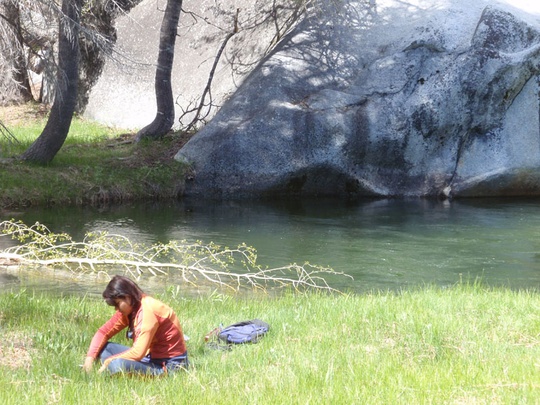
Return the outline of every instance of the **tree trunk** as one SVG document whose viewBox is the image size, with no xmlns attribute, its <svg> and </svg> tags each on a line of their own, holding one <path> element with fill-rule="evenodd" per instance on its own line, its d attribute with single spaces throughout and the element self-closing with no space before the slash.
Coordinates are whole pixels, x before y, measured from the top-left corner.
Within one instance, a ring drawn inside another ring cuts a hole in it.
<svg viewBox="0 0 540 405">
<path fill-rule="evenodd" d="M 182 0 L 168 0 L 160 32 L 160 39 L 159 50 L 155 80 L 155 88 L 157 107 L 157 113 L 153 121 L 148 125 L 139 131 L 136 138 L 137 142 L 145 138 L 158 139 L 162 137 L 172 128 L 174 121 L 174 102 L 172 92 L 171 78 L 175 44 L 177 33 L 177 28 L 182 5 Z"/>
<path fill-rule="evenodd" d="M 31 91 L 23 45 L 24 42 L 21 29 L 20 16 L 20 8 L 18 2 L 6 1 L 3 5 L 5 12 L 5 18 L 10 24 L 13 30 L 13 34 L 17 42 L 16 49 L 14 49 L 13 72 L 13 78 L 18 84 L 17 91 L 23 102 L 27 102 L 34 99 L 33 98 Z"/>
<path fill-rule="evenodd" d="M 21 160 L 43 164 L 49 163 L 55 156 L 62 146 L 68 134 L 77 100 L 79 45 L 78 39 L 80 15 L 83 0 L 62 0 L 62 10 L 63 14 L 60 18 L 57 84 L 55 99 L 46 125 L 40 136 L 36 140 L 21 156 Z"/>
</svg>

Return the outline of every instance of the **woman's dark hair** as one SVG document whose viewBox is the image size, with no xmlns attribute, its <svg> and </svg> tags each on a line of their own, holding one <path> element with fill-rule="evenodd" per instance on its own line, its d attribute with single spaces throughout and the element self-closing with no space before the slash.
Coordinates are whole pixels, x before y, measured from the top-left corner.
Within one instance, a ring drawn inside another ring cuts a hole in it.
<svg viewBox="0 0 540 405">
<path fill-rule="evenodd" d="M 144 293 L 137 284 L 127 277 L 116 275 L 111 280 L 104 291 L 102 295 L 107 304 L 114 307 L 116 304 L 115 299 L 130 297 L 131 299 L 131 305 L 135 308 L 139 308 Z"/>
</svg>

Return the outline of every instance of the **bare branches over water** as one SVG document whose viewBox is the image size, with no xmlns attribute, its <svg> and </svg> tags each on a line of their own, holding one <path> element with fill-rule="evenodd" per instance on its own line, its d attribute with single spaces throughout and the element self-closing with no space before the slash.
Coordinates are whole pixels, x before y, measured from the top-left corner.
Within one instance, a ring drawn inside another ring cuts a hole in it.
<svg viewBox="0 0 540 405">
<path fill-rule="evenodd" d="M 212 285 L 235 291 L 243 290 L 249 288 L 266 292 L 278 288 L 291 288 L 296 291 L 319 290 L 331 292 L 339 292 L 328 283 L 328 278 L 333 276 L 350 277 L 326 267 L 319 266 L 308 263 L 300 264 L 295 263 L 280 267 L 270 268 L 264 267 L 257 263 L 257 253 L 254 248 L 244 244 L 231 248 L 203 242 L 173 241 L 145 246 L 134 243 L 122 235 L 109 234 L 105 232 L 87 233 L 82 242 L 74 241 L 67 233 L 54 233 L 40 223 L 28 226 L 21 222 L 5 221 L 0 224 L 0 236 L 9 237 L 18 241 L 17 245 L 0 250 L 0 267 L 14 266 L 28 268 L 62 268 L 77 273 L 115 274 L 121 272 L 137 278 L 145 274 L 171 276 L 183 283 L 196 287 Z"/>
</svg>

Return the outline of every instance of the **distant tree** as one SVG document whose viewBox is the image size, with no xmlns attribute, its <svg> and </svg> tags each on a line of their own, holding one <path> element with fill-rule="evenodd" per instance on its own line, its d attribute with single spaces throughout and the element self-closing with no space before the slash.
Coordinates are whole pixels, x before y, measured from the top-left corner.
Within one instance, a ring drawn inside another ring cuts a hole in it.
<svg viewBox="0 0 540 405">
<path fill-rule="evenodd" d="M 80 27 L 79 23 L 83 0 L 62 0 L 62 13 L 60 17 L 58 63 L 56 90 L 54 101 L 45 127 L 41 134 L 34 142 L 21 156 L 21 160 L 42 164 L 49 163 L 61 148 L 68 134 L 77 101 L 79 46 L 78 36 Z"/>
<path fill-rule="evenodd" d="M 157 112 L 153 121 L 137 133 L 136 140 L 139 141 L 146 138 L 153 139 L 158 139 L 164 136 L 172 127 L 174 123 L 174 102 L 171 82 L 175 43 L 177 35 L 178 23 L 182 6 L 182 0 L 167 0 L 165 12 L 160 31 L 160 39 L 155 81 L 155 92 L 157 107 Z"/>
<path fill-rule="evenodd" d="M 11 73 L 12 78 L 16 84 L 14 87 L 17 97 L 23 101 L 29 101 L 33 99 L 30 87 L 30 82 L 28 76 L 26 64 L 26 59 L 24 53 L 24 43 L 20 18 L 20 13 L 19 2 L 14 0 L 5 0 L 0 3 L 0 18 L 6 23 L 2 25 L 1 39 L 3 54 L 7 51 L 10 55 L 11 63 Z"/>
</svg>

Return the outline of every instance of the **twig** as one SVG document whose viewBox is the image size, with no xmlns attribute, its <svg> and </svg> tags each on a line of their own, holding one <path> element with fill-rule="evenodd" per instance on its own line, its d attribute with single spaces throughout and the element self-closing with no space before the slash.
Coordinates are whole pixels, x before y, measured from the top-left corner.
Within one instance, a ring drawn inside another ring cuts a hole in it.
<svg viewBox="0 0 540 405">
<path fill-rule="evenodd" d="M 20 144 L 20 142 L 13 134 L 4 124 L 1 120 L 0 123 L 0 133 L 11 143 L 15 143 Z"/>
</svg>

